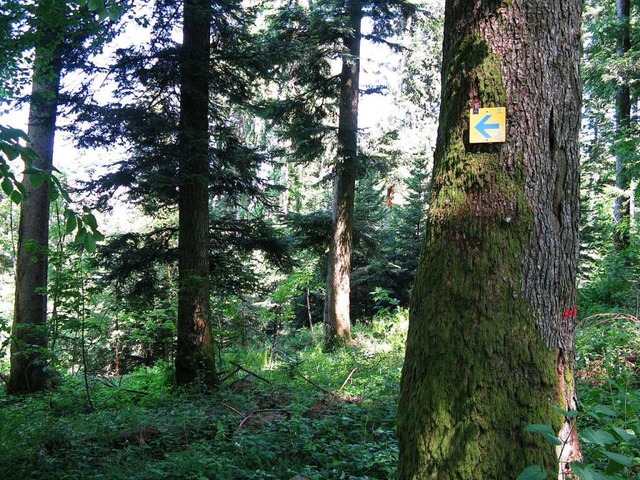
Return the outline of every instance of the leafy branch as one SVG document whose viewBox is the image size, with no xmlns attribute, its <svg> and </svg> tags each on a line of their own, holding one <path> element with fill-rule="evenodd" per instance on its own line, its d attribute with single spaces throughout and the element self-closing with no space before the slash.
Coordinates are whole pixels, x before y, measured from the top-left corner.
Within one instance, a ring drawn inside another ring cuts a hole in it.
<svg viewBox="0 0 640 480">
<path fill-rule="evenodd" d="M 621 447 L 627 444 L 634 444 L 638 442 L 635 432 L 613 426 L 613 431 L 618 435 L 619 441 L 610 433 L 604 430 L 596 430 L 588 427 L 579 433 L 581 442 L 595 445 L 597 450 L 606 461 L 597 466 L 574 461 L 570 463 L 571 470 L 576 478 L 583 480 L 619 480 L 626 469 L 633 468 L 638 464 L 637 459 L 609 450 L 611 446 Z M 552 427 L 548 425 L 534 424 L 526 426 L 525 431 L 542 435 L 546 442 L 554 446 L 561 446 L 563 450 L 567 443 L 557 437 Z M 522 471 L 516 480 L 546 480 L 550 475 L 539 465 L 532 465 Z M 578 412 L 574 410 L 569 411 L 553 406 L 554 410 L 569 419 L 577 416 Z M 616 412 L 600 405 L 592 409 L 608 409 L 607 413 L 616 417 Z M 607 465 L 602 472 L 602 465 Z"/>
<path fill-rule="evenodd" d="M 53 202 L 61 198 L 65 204 L 66 233 L 71 234 L 76 231 L 74 244 L 85 249 L 91 254 L 95 250 L 97 242 L 104 240 L 104 235 L 99 231 L 96 218 L 87 207 L 82 207 L 82 212 L 78 213 L 71 208 L 73 202 L 68 192 L 54 172 L 61 173 L 53 167 L 52 171 L 40 169 L 33 164 L 38 155 L 34 149 L 29 146 L 30 140 L 27 134 L 22 130 L 0 125 L 0 186 L 5 195 L 11 199 L 15 204 L 19 204 L 28 199 L 28 189 L 24 182 L 28 181 L 34 189 L 40 188 L 46 185 L 49 199 Z M 23 181 L 18 180 L 11 166 L 11 162 L 19 159 L 23 160 L 25 167 Z"/>
</svg>

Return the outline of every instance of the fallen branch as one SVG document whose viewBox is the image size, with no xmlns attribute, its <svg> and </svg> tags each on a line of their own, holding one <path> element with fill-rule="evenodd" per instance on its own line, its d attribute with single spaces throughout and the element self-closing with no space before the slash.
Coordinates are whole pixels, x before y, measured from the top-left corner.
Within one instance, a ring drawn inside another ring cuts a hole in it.
<svg viewBox="0 0 640 480">
<path fill-rule="evenodd" d="M 238 415 L 241 416 L 243 415 L 240 411 L 226 404 L 223 405 L 228 408 Z"/>
<path fill-rule="evenodd" d="M 238 364 L 230 361 L 229 363 L 233 365 L 238 368 L 238 369 L 243 371 L 250 375 L 251 375 L 269 384 L 273 383 L 269 380 L 259 375 L 254 372 L 249 370 Z"/>
<path fill-rule="evenodd" d="M 340 394 L 329 390 L 317 384 L 298 372 L 299 376 L 306 381 L 316 388 L 325 393 L 347 403 L 351 403 L 358 404 L 362 403 L 362 397 L 353 397 Z"/>
<path fill-rule="evenodd" d="M 353 368 L 352 370 L 341 386 L 338 390 L 337 393 L 339 394 L 343 389 L 356 371 L 358 370 L 357 366 L 356 368 Z"/>
<path fill-rule="evenodd" d="M 240 368 L 236 366 L 231 372 L 227 374 L 220 378 L 220 383 L 223 383 L 234 375 L 239 371 L 241 370 Z"/>
<path fill-rule="evenodd" d="M 117 385 L 112 381 L 106 379 L 102 377 L 96 376 L 95 379 L 102 384 L 110 388 L 115 388 L 129 393 L 141 395 L 149 395 L 150 392 L 131 389 L 126 388 L 122 388 L 118 383 Z"/>
<path fill-rule="evenodd" d="M 288 414 L 290 414 L 290 411 L 286 409 L 276 408 L 272 409 L 263 409 L 257 410 L 248 414 L 240 423 L 238 426 L 238 430 L 239 429 L 243 428 L 246 423 L 250 418 L 264 413 L 281 412 Z"/>
<path fill-rule="evenodd" d="M 601 324 L 618 320 L 626 320 L 634 322 L 640 322 L 639 318 L 633 315 L 622 313 L 609 312 L 611 313 L 605 313 L 595 314 L 584 318 L 577 324 L 580 326 L 584 326 L 588 323 L 593 321 L 593 325 L 596 326 L 601 325 Z"/>
</svg>

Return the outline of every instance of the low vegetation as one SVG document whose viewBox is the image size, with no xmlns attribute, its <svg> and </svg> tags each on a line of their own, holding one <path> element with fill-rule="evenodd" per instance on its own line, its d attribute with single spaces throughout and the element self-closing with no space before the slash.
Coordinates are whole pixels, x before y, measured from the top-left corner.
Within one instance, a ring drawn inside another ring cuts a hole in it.
<svg viewBox="0 0 640 480">
<path fill-rule="evenodd" d="M 32 479 L 232 479 L 347 478 L 352 479 L 391 478 L 398 458 L 394 429 L 397 391 L 407 319 L 406 311 L 398 310 L 378 317 L 370 326 L 357 329 L 353 348 L 333 353 L 323 352 L 318 331 L 314 337 L 308 330 L 287 331 L 256 341 L 245 349 L 224 349 L 222 356 L 221 386 L 218 392 L 173 389 L 171 365 L 161 362 L 121 377 L 91 375 L 89 384 L 93 409 L 89 409 L 82 377 L 65 377 L 54 392 L 33 397 L 17 398 L 0 395 L 0 478 Z"/>
<path fill-rule="evenodd" d="M 392 479 L 398 458 L 395 431 L 396 403 L 408 316 L 405 309 L 384 310 L 368 325 L 355 328 L 355 343 L 350 349 L 334 352 L 323 351 L 318 328 L 313 336 L 309 330 L 285 330 L 275 335 L 256 335 L 247 347 L 222 348 L 219 391 L 177 390 L 172 386 L 172 365 L 163 361 L 122 376 L 90 375 L 89 380 L 91 405 L 88 401 L 82 376 L 66 375 L 53 392 L 30 397 L 10 397 L 0 392 L 0 478 L 7 479 L 298 479 Z M 579 428 L 587 466 L 596 479 L 639 479 L 640 388 L 638 356 L 640 349 L 640 324 L 627 317 L 594 317 L 578 331 L 578 352 L 580 404 Z"/>
</svg>

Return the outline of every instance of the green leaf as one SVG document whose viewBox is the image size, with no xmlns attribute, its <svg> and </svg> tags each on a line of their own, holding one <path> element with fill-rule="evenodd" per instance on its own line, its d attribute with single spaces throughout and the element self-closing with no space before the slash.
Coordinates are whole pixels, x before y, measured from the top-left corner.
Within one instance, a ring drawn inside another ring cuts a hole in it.
<svg viewBox="0 0 640 480">
<path fill-rule="evenodd" d="M 26 198 L 28 195 L 25 185 L 21 182 L 16 182 L 14 186 L 22 195 L 22 196 Z"/>
<path fill-rule="evenodd" d="M 52 175 L 49 177 L 51 182 L 52 188 L 53 189 L 57 190 L 58 194 L 58 196 L 62 196 L 62 197 L 66 202 L 71 203 L 72 203 L 72 201 L 68 193 L 64 187 L 62 185 L 60 181 L 55 175 Z"/>
<path fill-rule="evenodd" d="M 123 9 L 121 7 L 117 6 L 112 6 L 108 11 L 108 15 L 111 20 L 115 22 L 119 20 L 123 13 Z"/>
<path fill-rule="evenodd" d="M 634 443 L 638 441 L 636 434 L 631 430 L 626 430 L 619 427 L 614 426 L 613 429 L 621 438 L 624 442 Z"/>
<path fill-rule="evenodd" d="M 31 167 L 38 156 L 37 152 L 30 147 L 25 147 L 21 149 L 21 156 L 24 161 L 27 165 L 27 166 Z"/>
<path fill-rule="evenodd" d="M 93 11 L 99 10 L 103 10 L 105 8 L 104 5 L 104 1 L 102 0 L 89 0 L 88 3 L 88 8 Z"/>
<path fill-rule="evenodd" d="M 76 228 L 77 224 L 77 220 L 75 216 L 71 215 L 72 216 L 67 216 L 66 226 L 65 230 L 67 234 L 71 234 Z"/>
<path fill-rule="evenodd" d="M 613 461 L 609 461 L 604 472 L 605 474 L 610 475 L 616 475 L 625 470 L 624 466 L 618 463 Z"/>
<path fill-rule="evenodd" d="M 51 202 L 52 202 L 56 201 L 59 197 L 59 191 L 55 188 L 50 188 L 48 191 L 48 195 Z"/>
<path fill-rule="evenodd" d="M 590 409 L 590 410 L 595 413 L 599 413 L 612 417 L 617 417 L 618 413 L 608 406 L 602 405 L 597 405 Z"/>
<path fill-rule="evenodd" d="M 29 141 L 27 134 L 23 131 L 19 129 L 11 128 L 0 126 L 0 140 L 11 141 L 18 141 L 22 139 Z"/>
<path fill-rule="evenodd" d="M 82 227 L 80 227 L 76 235 L 75 242 L 78 245 L 84 245 L 86 239 L 88 234 L 86 228 Z"/>
<path fill-rule="evenodd" d="M 84 245 L 86 249 L 89 253 L 93 253 L 95 251 L 96 247 L 96 240 L 95 238 L 91 233 L 87 233 L 87 234 L 85 238 Z"/>
<path fill-rule="evenodd" d="M 562 443 L 555 433 L 553 429 L 549 425 L 537 424 L 528 425 L 524 430 L 531 433 L 538 433 L 542 435 L 546 441 L 552 445 L 561 445 Z"/>
<path fill-rule="evenodd" d="M 40 173 L 33 173 L 29 175 L 29 180 L 31 184 L 34 188 L 39 188 L 44 182 L 44 176 Z"/>
<path fill-rule="evenodd" d="M 547 474 L 541 466 L 537 465 L 532 466 L 528 467 L 520 473 L 516 480 L 544 480 L 547 478 Z"/>
<path fill-rule="evenodd" d="M 23 196 L 18 190 L 15 190 L 11 193 L 10 197 L 13 202 L 17 205 L 22 201 L 24 197 Z"/>
<path fill-rule="evenodd" d="M 589 443 L 592 443 L 597 445 L 604 446 L 616 443 L 615 438 L 609 433 L 605 431 L 601 430 L 594 430 L 590 428 L 586 428 L 580 432 L 580 439 Z"/>
<path fill-rule="evenodd" d="M 94 230 L 92 233 L 93 237 L 97 240 L 95 241 L 101 241 L 105 240 L 105 235 L 98 231 L 99 230 Z"/>
<path fill-rule="evenodd" d="M 578 462 L 571 462 L 570 465 L 574 473 L 578 476 L 580 480 L 615 480 L 615 478 L 598 472 L 589 466 L 584 465 Z"/>
<path fill-rule="evenodd" d="M 97 221 L 94 215 L 90 213 L 89 213 L 83 216 L 83 218 L 84 222 L 95 231 L 98 228 Z"/>
<path fill-rule="evenodd" d="M 617 463 L 625 467 L 633 467 L 635 464 L 634 460 L 624 455 L 612 452 L 606 451 L 602 451 L 608 458 Z"/>
<path fill-rule="evenodd" d="M 3 152 L 8 158 L 10 160 L 15 160 L 20 154 L 19 149 L 9 144 L 0 144 L 0 148 Z"/>
<path fill-rule="evenodd" d="M 553 410 L 561 415 L 562 415 L 567 418 L 573 418 L 578 416 L 578 411 L 574 410 L 568 411 L 562 408 L 557 406 L 553 406 Z"/>
<path fill-rule="evenodd" d="M 2 189 L 7 196 L 10 196 L 14 189 L 13 187 L 13 183 L 11 181 L 8 177 L 5 177 L 0 184 Z"/>
</svg>

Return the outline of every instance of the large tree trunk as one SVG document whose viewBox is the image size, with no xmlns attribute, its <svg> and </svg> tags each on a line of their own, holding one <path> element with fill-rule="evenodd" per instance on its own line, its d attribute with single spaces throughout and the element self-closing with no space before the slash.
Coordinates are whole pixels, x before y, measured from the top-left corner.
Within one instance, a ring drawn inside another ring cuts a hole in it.
<svg viewBox="0 0 640 480">
<path fill-rule="evenodd" d="M 50 201 L 47 181 L 38 188 L 32 188 L 26 174 L 23 180 L 28 193 L 28 199 L 21 204 L 18 238 L 14 319 L 12 329 L 10 372 L 7 390 L 12 393 L 30 393 L 44 390 L 50 386 L 50 377 L 47 366 L 48 362 L 47 299 L 49 222 Z M 56 25 L 54 19 L 59 19 L 59 9 L 65 5 L 54 0 L 41 2 L 38 7 L 37 46 L 35 52 L 28 125 L 28 133 L 33 148 L 38 154 L 32 165 L 40 170 L 51 171 L 52 165 L 59 89 L 62 64 L 60 54 L 60 25 Z"/>
<path fill-rule="evenodd" d="M 330 348 L 351 343 L 350 324 L 350 283 L 353 219 L 356 177 L 360 52 L 362 9 L 361 0 L 346 0 L 345 7 L 349 16 L 348 20 L 349 34 L 345 36 L 344 41 L 347 52 L 342 62 L 338 134 L 338 146 L 334 189 L 331 244 L 329 253 L 326 283 L 326 296 L 324 312 L 324 339 L 326 346 Z"/>
<path fill-rule="evenodd" d="M 631 96 L 628 75 L 622 68 L 619 75 L 616 96 L 616 129 L 615 162 L 616 186 L 621 192 L 614 202 L 614 247 L 617 253 L 623 251 L 630 244 L 630 231 L 629 227 L 630 215 L 630 178 L 627 164 L 629 153 L 633 148 L 627 138 L 632 137 L 629 131 L 631 115 Z M 617 47 L 617 54 L 620 59 L 630 50 L 631 45 L 630 38 L 630 0 L 616 0 L 616 5 L 618 24 Z"/>
<path fill-rule="evenodd" d="M 398 421 L 400 457 L 397 479 L 502 480 L 515 478 L 525 467 L 537 464 L 564 477 L 569 461 L 581 457 L 573 424 L 553 410 L 554 405 L 570 411 L 577 408 L 574 380 L 574 335 L 578 241 L 579 136 L 581 99 L 579 72 L 581 0 L 563 0 L 494 2 L 487 0 L 447 0 L 445 10 L 445 27 L 442 101 L 427 234 L 412 295 L 406 357 L 402 374 Z M 468 144 L 470 107 L 507 107 L 506 143 Z M 528 424 L 550 424 L 565 444 L 557 450 L 537 436 L 523 431 Z"/>
<path fill-rule="evenodd" d="M 211 13 L 209 0 L 186 0 L 184 6 L 183 45 L 181 69 L 181 113 L 179 146 L 180 164 L 179 205 L 179 286 L 176 367 L 176 383 L 183 385 L 198 381 L 212 385 L 216 381 L 214 348 L 210 327 L 209 242 L 208 184 L 209 178 L 209 149 L 208 116 L 210 27 Z"/>
</svg>

